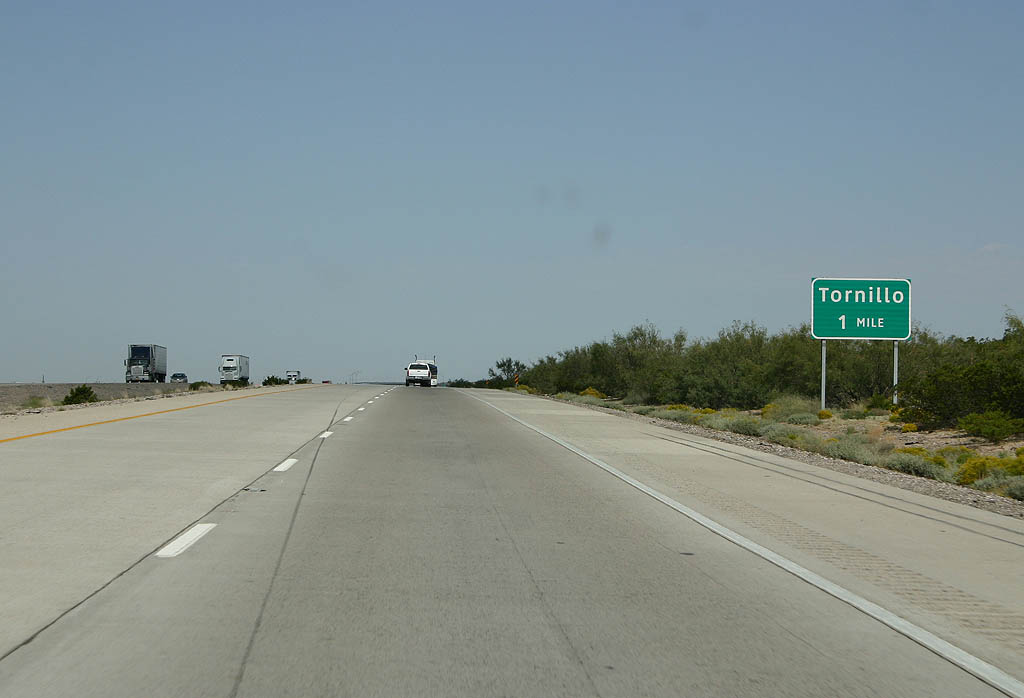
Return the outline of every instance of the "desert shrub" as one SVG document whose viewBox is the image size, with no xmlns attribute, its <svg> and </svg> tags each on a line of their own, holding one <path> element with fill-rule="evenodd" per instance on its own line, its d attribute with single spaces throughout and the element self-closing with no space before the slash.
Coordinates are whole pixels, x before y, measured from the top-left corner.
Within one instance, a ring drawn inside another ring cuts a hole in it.
<svg viewBox="0 0 1024 698">
<path fill-rule="evenodd" d="M 96 402 L 99 400 L 94 391 L 90 386 L 83 384 L 71 390 L 62 400 L 62 404 L 67 405 L 80 404 Z"/>
<path fill-rule="evenodd" d="M 818 419 L 823 421 L 833 418 L 833 414 L 830 410 L 826 409 L 821 409 L 823 410 L 818 411 L 817 415 Z"/>
<path fill-rule="evenodd" d="M 284 385 L 288 384 L 288 381 L 275 375 L 268 375 L 262 382 L 262 386 L 271 386 Z"/>
<path fill-rule="evenodd" d="M 866 410 L 867 416 L 873 417 L 888 416 L 892 413 L 888 409 L 874 408 L 870 408 Z"/>
<path fill-rule="evenodd" d="M 312 383 L 312 379 L 307 377 L 308 378 L 301 378 L 297 380 L 296 379 L 296 384 L 310 384 Z"/>
<path fill-rule="evenodd" d="M 840 418 L 850 420 L 859 420 L 866 419 L 867 415 L 866 411 L 859 409 L 846 409 L 841 412 Z"/>
<path fill-rule="evenodd" d="M 934 453 L 942 458 L 948 463 L 954 463 L 959 465 L 965 463 L 969 458 L 976 457 L 978 454 L 974 451 L 964 446 L 946 446 L 939 449 Z"/>
<path fill-rule="evenodd" d="M 768 423 L 763 425 L 762 432 L 762 436 L 771 442 L 789 446 L 797 447 L 804 431 L 796 427 L 783 423 Z"/>
<path fill-rule="evenodd" d="M 45 407 L 50 405 L 50 401 L 45 398 L 37 396 L 31 396 L 21 403 L 21 407 L 25 409 L 33 409 Z"/>
<path fill-rule="evenodd" d="M 648 415 L 656 418 L 665 419 L 682 423 L 693 424 L 698 423 L 699 413 L 676 410 L 655 409 Z"/>
<path fill-rule="evenodd" d="M 815 425 L 819 424 L 821 420 L 813 413 L 794 413 L 788 417 L 785 421 L 790 424 L 807 425 Z"/>
<path fill-rule="evenodd" d="M 662 409 L 669 410 L 683 410 L 690 411 L 693 409 L 691 406 L 684 404 L 671 404 L 663 406 Z"/>
<path fill-rule="evenodd" d="M 761 413 L 763 419 L 782 422 L 787 421 L 789 417 L 795 414 L 816 413 L 820 405 L 816 400 L 796 395 L 782 395 L 763 407 Z"/>
<path fill-rule="evenodd" d="M 993 410 L 982 413 L 972 413 L 958 420 L 958 427 L 970 435 L 982 437 L 991 442 L 996 443 L 1005 439 L 1010 436 L 1024 431 L 1024 419 L 1014 419 L 1004 412 L 997 410 Z"/>
<path fill-rule="evenodd" d="M 825 442 L 824 453 L 830 457 L 848 460 L 868 465 L 878 465 L 882 458 L 874 442 L 864 435 L 860 434 L 846 434 L 833 441 L 831 439 Z"/>
<path fill-rule="evenodd" d="M 589 387 L 579 392 L 579 396 L 590 396 L 596 398 L 602 399 L 607 397 L 607 395 L 596 389 L 592 387 Z"/>
<path fill-rule="evenodd" d="M 733 419 L 726 424 L 726 430 L 736 433 L 753 436 L 761 436 L 761 420 L 753 417 L 746 416 L 742 416 Z"/>
<path fill-rule="evenodd" d="M 637 414 L 644 415 L 649 415 L 657 409 L 653 406 L 635 406 L 631 408 L 631 411 Z"/>
<path fill-rule="evenodd" d="M 713 408 L 709 408 L 705 407 L 698 410 L 695 410 L 700 414 L 707 415 L 714 414 L 718 411 Z"/>
<path fill-rule="evenodd" d="M 1018 500 L 1024 501 L 1024 477 L 1019 478 L 1014 478 L 1014 480 L 1005 487 L 1005 496 Z"/>
<path fill-rule="evenodd" d="M 891 399 L 887 396 L 883 394 L 875 393 L 868 400 L 866 406 L 869 410 L 876 409 L 880 409 L 888 412 L 893 406 Z"/>
<path fill-rule="evenodd" d="M 922 447 L 904 447 L 895 449 L 894 453 L 899 454 L 909 454 L 917 456 L 929 461 L 945 469 L 948 465 L 947 461 L 941 454 L 933 453 Z"/>
<path fill-rule="evenodd" d="M 932 430 L 941 426 L 941 421 L 936 415 L 932 413 L 917 407 L 904 407 L 890 417 L 890 421 L 899 422 L 911 422 L 915 424 L 920 428 L 926 431 Z"/>
<path fill-rule="evenodd" d="M 528 385 L 520 383 L 517 387 L 518 390 L 525 392 L 532 395 L 540 394 L 540 391 Z"/>
<path fill-rule="evenodd" d="M 236 380 L 231 380 L 222 384 L 231 389 L 236 389 L 248 387 L 250 383 L 249 379 L 240 379 Z"/>
<path fill-rule="evenodd" d="M 918 426 L 914 423 L 908 422 L 903 424 L 901 428 L 901 432 L 905 433 L 916 432 L 918 431 Z"/>
<path fill-rule="evenodd" d="M 194 390 L 192 391 L 203 389 L 201 388 L 211 387 L 211 383 L 204 381 L 197 381 L 189 384 L 189 390 Z"/>
<path fill-rule="evenodd" d="M 948 474 L 946 468 L 922 457 L 911 453 L 893 453 L 886 457 L 880 463 L 883 467 L 916 476 L 939 480 L 944 480 L 948 478 Z"/>
<path fill-rule="evenodd" d="M 1006 458 L 987 456 L 978 456 L 967 459 L 959 468 L 955 477 L 957 483 L 963 485 L 971 485 L 975 482 L 993 476 L 1000 476 L 996 471 L 1000 471 L 1007 476 L 1024 476 L 1024 457 Z"/>
<path fill-rule="evenodd" d="M 974 481 L 970 486 L 975 489 L 986 491 L 994 491 L 1001 490 L 1018 478 L 1007 474 L 1005 470 L 999 469 L 994 469 L 990 474 L 983 478 Z"/>
</svg>

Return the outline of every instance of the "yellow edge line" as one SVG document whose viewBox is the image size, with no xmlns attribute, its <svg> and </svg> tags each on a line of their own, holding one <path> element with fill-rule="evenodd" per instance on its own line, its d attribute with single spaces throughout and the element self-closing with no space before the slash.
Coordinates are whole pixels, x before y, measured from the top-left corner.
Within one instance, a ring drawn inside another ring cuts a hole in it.
<svg viewBox="0 0 1024 698">
<path fill-rule="evenodd" d="M 0 443 L 4 443 L 24 439 L 95 426 L 131 420 L 151 416 L 163 414 L 233 401 L 268 395 L 322 387 L 318 385 L 308 387 L 257 393 L 257 394 L 235 397 L 182 407 L 175 408 L 126 417 L 112 419 L 57 429 L 36 433 L 0 439 Z"/>
</svg>

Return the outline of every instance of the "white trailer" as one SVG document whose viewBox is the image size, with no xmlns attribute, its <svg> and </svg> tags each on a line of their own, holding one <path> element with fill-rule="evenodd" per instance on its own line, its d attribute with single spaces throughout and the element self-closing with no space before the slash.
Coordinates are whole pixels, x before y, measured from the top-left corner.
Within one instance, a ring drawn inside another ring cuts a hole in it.
<svg viewBox="0 0 1024 698">
<path fill-rule="evenodd" d="M 221 356 L 221 361 L 218 369 L 220 376 L 220 383 L 223 384 L 230 382 L 248 382 L 250 375 L 249 357 L 244 355 L 232 354 L 226 354 Z"/>
</svg>

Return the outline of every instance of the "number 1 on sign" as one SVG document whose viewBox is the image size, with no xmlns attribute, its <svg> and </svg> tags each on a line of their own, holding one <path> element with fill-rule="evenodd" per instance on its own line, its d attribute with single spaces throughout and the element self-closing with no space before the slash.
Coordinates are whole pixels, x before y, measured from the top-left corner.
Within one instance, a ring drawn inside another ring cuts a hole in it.
<svg viewBox="0 0 1024 698">
<path fill-rule="evenodd" d="M 841 323 L 841 327 L 844 331 L 846 328 L 846 314 L 839 316 L 838 320 L 839 319 Z"/>
</svg>

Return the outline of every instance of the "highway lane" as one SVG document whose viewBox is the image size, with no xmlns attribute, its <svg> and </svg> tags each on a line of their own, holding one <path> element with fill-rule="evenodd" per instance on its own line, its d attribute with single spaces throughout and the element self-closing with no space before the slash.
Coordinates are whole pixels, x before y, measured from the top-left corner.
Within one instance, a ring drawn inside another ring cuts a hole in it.
<svg viewBox="0 0 1024 698">
<path fill-rule="evenodd" d="M 283 418 L 308 401 L 303 437 L 263 452 L 292 465 L 279 473 L 263 458 L 263 476 L 200 519 L 216 526 L 184 552 L 167 559 L 149 555 L 0 663 L 0 695 L 302 696 L 327 695 L 873 696 L 1001 695 L 972 676 L 898 633 L 715 534 L 466 393 L 442 389 L 380 388 L 357 399 L 338 388 L 293 395 L 276 410 L 271 396 L 263 407 Z M 630 453 L 653 447 L 630 430 L 650 427 L 544 401 L 473 391 L 497 404 L 610 451 L 613 438 L 637 439 Z M 113 441 L 92 445 L 107 453 L 120 447 Z M 323 420 L 331 399 L 338 405 L 336 416 Z M 199 470 L 184 480 L 201 481 L 207 476 Z M 175 532 L 196 518 L 182 518 Z M 221 448 L 211 436 L 207 449 Z"/>
</svg>

